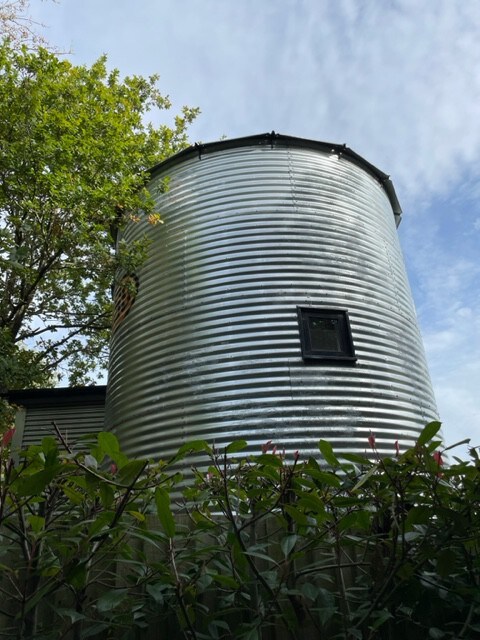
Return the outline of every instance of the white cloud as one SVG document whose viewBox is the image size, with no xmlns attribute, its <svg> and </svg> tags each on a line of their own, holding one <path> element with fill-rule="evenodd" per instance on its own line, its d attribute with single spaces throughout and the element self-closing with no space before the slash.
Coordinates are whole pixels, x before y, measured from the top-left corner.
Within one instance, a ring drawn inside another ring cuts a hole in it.
<svg viewBox="0 0 480 640">
<path fill-rule="evenodd" d="M 199 104 L 205 114 L 193 131 L 202 140 L 271 130 L 346 143 L 391 174 L 400 190 L 410 197 L 441 191 L 454 184 L 468 164 L 480 155 L 480 128 L 477 109 L 480 102 L 480 47 L 480 3 L 466 0 L 393 0 L 384 2 L 351 0 L 322 1 L 298 0 L 223 2 L 216 0 L 182 0 L 181 9 L 175 0 L 144 0 L 133 9 L 128 0 L 84 0 L 79 4 L 66 1 L 50 8 L 46 22 L 60 22 L 57 33 L 81 58 L 91 59 L 107 50 L 113 63 L 128 72 L 161 72 L 163 84 L 179 103 Z"/>
<path fill-rule="evenodd" d="M 345 143 L 384 171 L 390 173 L 406 215 L 400 231 L 448 442 L 454 441 L 456 430 L 469 428 L 476 433 L 480 408 L 480 332 L 476 318 L 480 318 L 479 283 L 480 175 L 480 120 L 477 113 L 480 102 L 480 4 L 475 0 L 278 0 L 274 2 L 209 0 L 143 0 L 134 4 L 129 0 L 63 0 L 59 5 L 35 2 L 36 17 L 52 26 L 50 38 L 65 48 L 72 47 L 76 62 L 90 62 L 106 50 L 112 63 L 126 73 L 161 73 L 161 87 L 179 104 L 200 105 L 204 114 L 192 129 L 193 140 L 209 141 L 226 134 L 230 137 L 274 130 L 287 134 Z"/>
</svg>

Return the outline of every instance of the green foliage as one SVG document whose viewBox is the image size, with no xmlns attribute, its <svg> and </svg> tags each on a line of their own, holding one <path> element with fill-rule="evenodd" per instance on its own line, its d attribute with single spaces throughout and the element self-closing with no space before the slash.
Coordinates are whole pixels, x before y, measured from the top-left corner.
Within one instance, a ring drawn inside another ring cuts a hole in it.
<svg viewBox="0 0 480 640">
<path fill-rule="evenodd" d="M 109 335 L 111 308 L 110 291 L 118 265 L 131 272 L 142 261 L 147 246 L 141 241 L 128 250 L 124 247 L 115 255 L 112 247 L 116 229 L 126 221 L 129 212 L 142 210 L 154 225 L 160 219 L 145 185 L 149 167 L 187 145 L 186 130 L 198 110 L 186 108 L 175 118 L 173 127 L 147 125 L 145 117 L 150 110 L 170 109 L 170 102 L 157 89 L 157 77 L 145 78 L 134 76 L 121 79 L 117 70 L 107 71 L 106 58 L 101 58 L 90 67 L 74 65 L 43 49 L 31 53 L 25 48 L 15 48 L 4 42 L 0 47 L 0 263 L 0 346 L 5 356 L 0 369 L 0 388 L 17 388 L 45 384 L 63 367 L 69 371 L 72 385 L 85 381 L 98 364 Z"/>
<path fill-rule="evenodd" d="M 219 452 L 200 440 L 187 445 L 168 463 L 126 459 L 112 433 L 101 433 L 82 451 L 71 450 L 58 432 L 59 443 L 51 437 L 21 453 L 16 467 L 9 459 L 9 436 L 5 435 L 1 450 L 0 531 L 1 638 L 88 638 L 283 639 L 413 639 L 472 640 L 480 634 L 480 459 L 473 449 L 470 461 L 445 466 L 434 440 L 439 425 L 432 423 L 425 428 L 415 447 L 393 459 L 378 459 L 373 443 L 371 458 L 336 456 L 326 441 L 318 445 L 324 458 L 288 463 L 269 442 L 257 457 L 242 454 L 246 443 L 238 440 Z M 189 480 L 177 472 L 179 464 L 187 465 L 190 452 L 205 460 Z"/>
</svg>

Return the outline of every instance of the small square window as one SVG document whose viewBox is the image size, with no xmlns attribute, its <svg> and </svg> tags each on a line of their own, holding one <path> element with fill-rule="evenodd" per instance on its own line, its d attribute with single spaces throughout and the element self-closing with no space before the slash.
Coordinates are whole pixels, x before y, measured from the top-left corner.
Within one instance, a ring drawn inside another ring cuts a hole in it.
<svg viewBox="0 0 480 640">
<path fill-rule="evenodd" d="M 303 360 L 332 360 L 352 362 L 356 361 L 347 310 L 297 307 L 300 330 L 300 337 Z"/>
</svg>

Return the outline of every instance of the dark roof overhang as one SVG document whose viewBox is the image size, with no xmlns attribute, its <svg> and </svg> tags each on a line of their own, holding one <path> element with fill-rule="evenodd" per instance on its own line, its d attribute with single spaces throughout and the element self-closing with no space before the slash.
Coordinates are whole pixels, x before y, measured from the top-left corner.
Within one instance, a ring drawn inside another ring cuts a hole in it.
<svg viewBox="0 0 480 640">
<path fill-rule="evenodd" d="M 77 387 L 47 388 L 42 388 L 18 390 L 11 390 L 0 395 L 12 404 L 27 407 L 27 408 L 54 405 L 70 405 L 85 402 L 102 404 L 105 402 L 106 390 L 106 385 L 97 385 L 99 386 Z"/>
<path fill-rule="evenodd" d="M 380 170 L 344 144 L 318 141 L 280 134 L 273 131 L 271 133 L 267 133 L 201 144 L 197 143 L 186 148 L 156 165 L 150 171 L 151 177 L 155 177 L 155 175 L 189 158 L 197 156 L 201 159 L 204 155 L 221 150 L 247 146 L 280 146 L 308 148 L 344 157 L 364 170 L 378 180 L 385 191 L 389 200 L 398 226 L 402 212 L 394 187 L 389 175 Z"/>
</svg>

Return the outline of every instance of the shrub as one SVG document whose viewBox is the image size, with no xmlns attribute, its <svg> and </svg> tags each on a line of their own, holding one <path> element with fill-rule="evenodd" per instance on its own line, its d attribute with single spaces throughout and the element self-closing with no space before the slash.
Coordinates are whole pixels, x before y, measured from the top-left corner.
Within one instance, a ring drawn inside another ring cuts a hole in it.
<svg viewBox="0 0 480 640">
<path fill-rule="evenodd" d="M 440 423 L 427 424 L 413 449 L 382 460 L 376 454 L 374 436 L 370 436 L 371 456 L 345 455 L 339 460 L 326 440 L 319 443 L 319 458 L 290 463 L 268 442 L 257 456 L 242 455 L 247 443 L 237 440 L 220 452 L 201 440 L 184 445 L 172 461 L 128 460 L 112 433 L 103 433 L 82 442 L 83 450 L 71 450 L 60 433 L 20 453 L 20 462 L 15 466 L 10 459 L 8 436 L 4 437 L 1 453 L 0 525 L 2 637 L 46 639 L 100 637 L 104 638 L 275 639 L 289 638 L 370 639 L 474 639 L 480 635 L 480 459 L 473 448 L 470 460 L 444 466 L 440 442 L 435 439 Z M 189 452 L 205 462 L 194 470 L 194 481 L 183 480 L 178 468 L 187 465 Z"/>
</svg>

